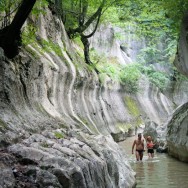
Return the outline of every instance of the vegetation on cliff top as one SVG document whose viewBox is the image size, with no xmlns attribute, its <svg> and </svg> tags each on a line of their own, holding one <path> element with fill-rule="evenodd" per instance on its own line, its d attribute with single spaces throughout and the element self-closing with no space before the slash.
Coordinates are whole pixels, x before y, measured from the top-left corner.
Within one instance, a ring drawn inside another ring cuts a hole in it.
<svg viewBox="0 0 188 188">
<path fill-rule="evenodd" d="M 105 74 L 116 80 L 120 81 L 126 88 L 130 92 L 137 92 L 138 88 L 137 86 L 140 75 L 143 73 L 158 87 L 162 89 L 171 77 L 163 71 L 158 71 L 152 66 L 147 66 L 153 62 L 162 63 L 173 61 L 175 53 L 178 35 L 183 15 L 188 8 L 188 2 L 180 0 L 165 0 L 155 1 L 145 0 L 141 1 L 137 0 L 129 0 L 125 1 L 121 0 L 56 0 L 25 1 L 17 0 L 12 1 L 8 0 L 2 0 L 0 3 L 0 14 L 2 26 L 6 28 L 1 30 L 0 35 L 2 39 L 0 45 L 4 48 L 8 56 L 14 46 L 16 48 L 14 53 L 9 56 L 12 57 L 17 53 L 17 47 L 20 43 L 19 33 L 25 19 L 32 8 L 32 13 L 36 18 L 40 13 L 45 14 L 44 7 L 48 6 L 54 15 L 55 14 L 63 21 L 66 30 L 70 38 L 79 38 L 83 45 L 83 52 L 86 63 L 91 65 L 98 73 Z M 120 27 L 126 30 L 125 32 L 133 32 L 132 30 L 127 30 L 131 24 L 134 25 L 134 31 L 135 36 L 146 39 L 147 47 L 143 49 L 137 59 L 137 63 L 142 64 L 142 68 L 136 64 L 123 67 L 114 63 L 116 60 L 111 61 L 107 59 L 92 55 L 90 52 L 90 46 L 88 38 L 94 35 L 100 22 L 110 22 L 116 26 Z M 31 24 L 27 27 L 22 36 L 22 40 L 26 45 L 28 41 L 36 40 L 36 26 Z M 57 55 L 61 56 L 61 51 L 59 47 L 49 42 L 44 44 L 50 47 L 43 50 L 53 49 Z M 158 50 L 158 42 L 163 40 L 165 44 L 165 49 L 162 51 Z M 13 38 L 9 36 L 15 28 L 17 29 Z M 25 15 L 23 20 L 19 21 L 21 15 Z M 22 13 L 27 12 L 27 14 Z"/>
</svg>

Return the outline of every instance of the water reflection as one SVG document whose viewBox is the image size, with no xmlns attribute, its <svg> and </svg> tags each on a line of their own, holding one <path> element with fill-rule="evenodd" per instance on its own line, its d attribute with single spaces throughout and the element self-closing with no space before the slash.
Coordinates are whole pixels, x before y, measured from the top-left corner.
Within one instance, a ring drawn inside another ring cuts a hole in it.
<svg viewBox="0 0 188 188">
<path fill-rule="evenodd" d="M 120 143 L 120 147 L 121 146 L 123 150 L 125 150 L 127 155 L 128 155 L 129 160 L 132 167 L 136 173 L 137 188 L 188 188 L 188 164 L 176 160 L 176 159 L 172 158 L 165 154 L 163 154 L 155 153 L 155 157 L 152 159 L 148 160 L 147 153 L 144 154 L 144 157 L 142 162 L 137 162 L 134 155 L 131 155 L 131 149 L 130 149 L 132 145 L 129 143 L 133 143 L 129 140 L 124 142 Z"/>
<path fill-rule="evenodd" d="M 147 171 L 151 173 L 149 174 L 152 175 L 154 170 L 154 163 L 152 162 L 148 162 L 147 165 Z"/>
</svg>

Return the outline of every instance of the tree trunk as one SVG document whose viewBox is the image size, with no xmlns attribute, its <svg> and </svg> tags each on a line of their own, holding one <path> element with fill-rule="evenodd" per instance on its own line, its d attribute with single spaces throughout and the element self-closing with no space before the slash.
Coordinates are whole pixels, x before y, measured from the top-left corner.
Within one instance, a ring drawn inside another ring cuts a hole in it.
<svg viewBox="0 0 188 188">
<path fill-rule="evenodd" d="M 59 15 L 57 16 L 61 16 L 63 11 L 62 8 L 62 0 L 55 0 L 55 5 L 56 13 Z"/>
<path fill-rule="evenodd" d="M 20 38 L 21 29 L 24 23 L 31 11 L 36 1 L 37 0 L 23 0 L 21 5 L 16 14 L 11 24 L 5 28 L 1 30 L 0 31 L 0 46 L 4 49 L 5 55 L 9 58 L 14 58 L 18 53 L 18 47 L 20 43 L 21 45 L 21 36 Z"/>
<path fill-rule="evenodd" d="M 89 50 L 89 44 L 90 46 L 88 38 L 84 37 L 86 36 L 81 35 L 81 40 L 84 46 L 84 54 L 86 63 L 90 65 L 91 63 L 92 65 L 91 59 L 90 61 Z"/>
</svg>

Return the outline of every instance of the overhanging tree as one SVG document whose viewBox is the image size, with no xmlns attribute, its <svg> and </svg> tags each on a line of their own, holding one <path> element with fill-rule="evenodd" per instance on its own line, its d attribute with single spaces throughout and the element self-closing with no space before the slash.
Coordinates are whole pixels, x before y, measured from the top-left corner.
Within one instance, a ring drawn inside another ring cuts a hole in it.
<svg viewBox="0 0 188 188">
<path fill-rule="evenodd" d="M 64 12 L 63 19 L 65 26 L 67 32 L 70 38 L 75 38 L 73 37 L 79 36 L 82 42 L 84 47 L 84 51 L 85 61 L 88 64 L 92 64 L 89 54 L 89 42 L 88 38 L 92 37 L 96 31 L 101 17 L 105 10 L 114 3 L 115 3 L 115 0 L 67 0 L 63 1 Z"/>
<path fill-rule="evenodd" d="M 19 7 L 17 12 L 15 15 L 13 20 L 10 25 L 7 26 L 0 30 L 0 47 L 2 47 L 5 53 L 5 54 L 8 58 L 12 58 L 16 56 L 18 53 L 18 48 L 21 43 L 21 29 L 24 23 L 31 11 L 36 2 L 36 0 L 22 0 L 20 7 Z"/>
</svg>

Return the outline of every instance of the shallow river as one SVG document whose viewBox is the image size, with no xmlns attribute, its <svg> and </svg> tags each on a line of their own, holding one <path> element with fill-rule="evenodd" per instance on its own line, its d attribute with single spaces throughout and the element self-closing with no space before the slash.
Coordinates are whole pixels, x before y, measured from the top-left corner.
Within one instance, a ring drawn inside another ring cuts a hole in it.
<svg viewBox="0 0 188 188">
<path fill-rule="evenodd" d="M 147 152 L 144 152 L 143 162 L 136 162 L 135 157 L 135 155 L 132 155 L 131 151 L 132 145 L 133 142 L 136 137 L 132 137 L 123 142 L 118 143 L 126 153 L 131 165 L 133 169 L 136 173 L 136 178 L 137 184 L 136 188 L 188 188 L 188 163 L 186 163 L 180 162 L 175 159 L 170 157 L 166 154 L 155 153 L 155 155 L 153 159 L 148 160 Z"/>
</svg>

